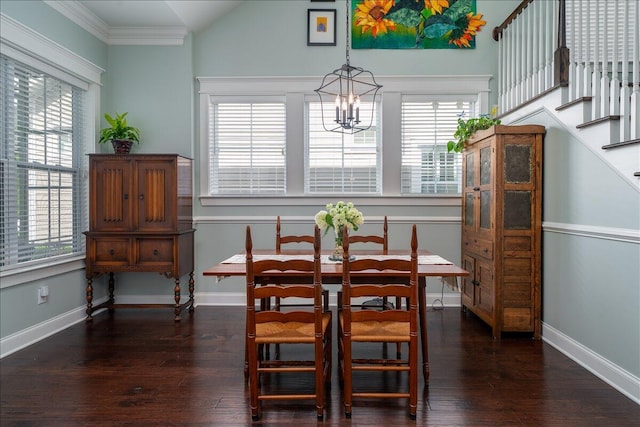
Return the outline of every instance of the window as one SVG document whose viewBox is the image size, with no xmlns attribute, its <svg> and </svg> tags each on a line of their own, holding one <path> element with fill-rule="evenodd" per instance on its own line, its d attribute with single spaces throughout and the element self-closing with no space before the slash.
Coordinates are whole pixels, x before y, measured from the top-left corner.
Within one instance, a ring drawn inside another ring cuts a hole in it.
<svg viewBox="0 0 640 427">
<path fill-rule="evenodd" d="M 322 126 L 319 98 L 313 92 L 320 82 L 317 77 L 198 77 L 200 98 L 200 201 L 203 206 L 251 206 L 259 196 L 262 204 L 273 206 L 304 205 L 316 206 L 336 197 L 347 197 L 354 202 L 384 205 L 390 203 L 408 205 L 442 203 L 449 205 L 458 204 L 461 190 L 461 155 L 446 152 L 446 143 L 453 138 L 459 114 L 465 112 L 465 118 L 488 112 L 490 76 L 467 76 L 403 76 L 381 77 L 382 93 L 374 108 L 370 100 L 361 103 L 361 117 L 367 110 L 375 112 L 373 125 L 369 130 L 350 135 L 328 132 Z"/>
<path fill-rule="evenodd" d="M 81 233 L 86 227 L 86 194 L 84 177 L 86 170 L 84 155 L 85 127 L 84 118 L 86 90 L 73 85 L 6 56 L 2 55 L 0 59 L 1 115 L 2 138 L 0 160 L 0 270 L 27 265 L 47 258 L 84 254 L 84 238 Z"/>
<path fill-rule="evenodd" d="M 457 120 L 460 116 L 469 117 L 475 116 L 474 103 L 467 101 L 430 100 L 418 97 L 404 96 L 402 102 L 402 192 L 406 194 L 461 194 L 461 155 L 457 153 L 448 153 L 447 148 L 447 142 L 452 139 L 457 126 Z"/>
<path fill-rule="evenodd" d="M 209 186 L 211 194 L 284 194 L 286 190 L 285 146 L 286 138 L 286 118 L 284 102 L 271 99 L 253 100 L 247 102 L 218 99 L 212 97 L 209 109 L 209 142 L 211 146 L 209 151 L 210 179 Z"/>
<path fill-rule="evenodd" d="M 325 131 L 322 124 L 322 109 L 319 101 L 307 103 L 307 130 L 305 157 L 305 194 L 324 193 L 340 193 L 377 194 L 381 193 L 381 182 L 380 139 L 377 132 L 378 118 L 376 117 L 371 128 L 353 135 Z M 370 117 L 373 104 L 364 102 L 360 106 L 363 117 Z M 378 105 L 376 112 L 380 111 Z"/>
</svg>

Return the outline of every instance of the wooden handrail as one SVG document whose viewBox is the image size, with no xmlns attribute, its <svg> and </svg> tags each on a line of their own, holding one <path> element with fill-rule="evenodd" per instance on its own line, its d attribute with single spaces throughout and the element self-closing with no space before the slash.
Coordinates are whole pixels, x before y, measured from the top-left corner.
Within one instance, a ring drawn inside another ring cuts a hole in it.
<svg viewBox="0 0 640 427">
<path fill-rule="evenodd" d="M 535 0 L 523 0 L 510 15 L 506 18 L 504 22 L 498 26 L 494 28 L 492 33 L 494 41 L 499 41 L 499 36 L 501 36 L 504 29 L 509 26 L 512 21 L 527 7 L 529 3 L 533 2 Z"/>
</svg>

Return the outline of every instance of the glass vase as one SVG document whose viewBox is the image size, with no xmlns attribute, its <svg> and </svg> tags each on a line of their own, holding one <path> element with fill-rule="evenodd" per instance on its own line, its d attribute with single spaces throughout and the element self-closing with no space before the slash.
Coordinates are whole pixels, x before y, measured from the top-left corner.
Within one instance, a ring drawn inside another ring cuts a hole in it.
<svg viewBox="0 0 640 427">
<path fill-rule="evenodd" d="M 343 241 L 342 243 L 343 235 L 343 228 L 342 226 L 335 229 L 335 241 L 333 253 L 328 257 L 332 261 L 342 261 L 343 253 Z"/>
</svg>

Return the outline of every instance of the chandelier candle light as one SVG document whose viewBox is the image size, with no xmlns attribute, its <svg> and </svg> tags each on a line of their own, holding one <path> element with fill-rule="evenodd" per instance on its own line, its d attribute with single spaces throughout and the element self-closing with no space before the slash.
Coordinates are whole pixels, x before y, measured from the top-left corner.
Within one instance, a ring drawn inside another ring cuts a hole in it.
<svg viewBox="0 0 640 427">
<path fill-rule="evenodd" d="M 343 253 L 343 231 L 345 226 L 347 229 L 357 231 L 360 225 L 364 224 L 364 219 L 363 215 L 359 210 L 355 208 L 352 202 L 345 203 L 340 201 L 335 204 L 330 203 L 326 205 L 326 210 L 319 211 L 315 216 L 315 221 L 319 228 L 324 231 L 325 236 L 330 228 L 333 228 L 335 232 L 335 245 L 333 254 L 328 257 L 333 261 L 341 261 Z"/>
<path fill-rule="evenodd" d="M 350 64 L 349 47 L 350 40 L 349 35 L 350 31 L 349 22 L 350 2 L 347 0 L 346 9 L 346 63 L 339 68 L 324 76 L 321 87 L 314 91 L 320 96 L 323 127 L 327 131 L 349 134 L 354 134 L 369 129 L 373 122 L 376 96 L 382 86 L 377 83 L 372 73 L 359 67 L 355 67 Z M 360 106 L 363 96 L 367 99 L 372 98 L 371 114 L 365 121 L 361 121 Z M 335 118 L 332 117 L 333 111 L 327 105 L 335 105 Z"/>
</svg>

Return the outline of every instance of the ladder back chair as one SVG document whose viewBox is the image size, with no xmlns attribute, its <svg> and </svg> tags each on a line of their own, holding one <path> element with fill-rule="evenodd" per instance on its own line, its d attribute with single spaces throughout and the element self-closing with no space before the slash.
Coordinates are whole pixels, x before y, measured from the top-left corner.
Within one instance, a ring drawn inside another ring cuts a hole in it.
<svg viewBox="0 0 640 427">
<path fill-rule="evenodd" d="M 418 282 L 417 233 L 415 223 L 412 228 L 410 260 L 398 258 L 390 259 L 370 259 L 363 257 L 350 261 L 348 231 L 345 227 L 344 234 L 343 273 L 342 286 L 342 309 L 338 315 L 339 332 L 338 345 L 340 378 L 343 388 L 345 416 L 351 418 L 353 398 L 408 398 L 409 415 L 412 419 L 416 419 L 418 380 Z M 408 372 L 408 385 L 399 390 L 383 390 L 376 392 L 364 392 L 354 391 L 353 371 L 377 371 Z M 383 354 L 381 358 L 354 358 L 354 344 L 388 342 L 408 343 L 409 350 L 406 359 L 389 359 Z M 409 310 L 398 308 L 383 310 L 352 310 L 354 298 L 371 297 L 400 297 L 408 299 Z M 389 275 L 389 285 L 352 283 L 352 274 L 363 270 L 377 270 L 380 275 Z"/>
<path fill-rule="evenodd" d="M 314 235 L 282 235 L 281 230 L 281 220 L 278 214 L 276 221 L 276 245 L 275 243 L 276 253 L 280 254 L 284 245 L 299 244 L 312 248 L 314 241 Z M 329 293 L 327 289 L 323 289 L 323 306 L 325 311 L 329 311 Z M 275 305 L 276 309 L 282 306 L 280 298 L 275 298 Z"/>
<path fill-rule="evenodd" d="M 383 235 L 349 235 L 349 245 L 357 244 L 378 245 L 382 250 L 383 254 L 388 254 L 388 222 L 387 217 L 385 214 L 383 224 Z M 384 310 L 392 307 L 388 303 L 388 298 L 386 296 L 380 299 L 381 303 L 380 309 Z M 401 343 L 396 343 L 396 357 L 401 358 Z M 395 297 L 395 308 L 400 309 L 402 301 L 400 297 Z M 341 307 L 341 293 L 339 290 L 338 295 L 338 312 Z M 369 307 L 363 306 L 360 308 L 373 308 Z"/>
<path fill-rule="evenodd" d="M 250 226 L 246 227 L 246 261 L 247 331 L 246 341 L 249 372 L 250 406 L 253 421 L 258 421 L 261 415 L 261 406 L 263 400 L 315 400 L 316 411 L 318 420 L 323 420 L 325 404 L 325 388 L 330 385 L 331 367 L 332 316 L 330 311 L 325 313 L 322 306 L 322 294 L 320 252 L 321 240 L 319 227 L 315 226 L 312 262 L 307 254 L 306 259 L 293 259 L 283 260 L 275 259 L 253 260 L 252 243 Z M 266 374 L 276 375 L 287 374 L 300 375 L 305 372 L 313 373 L 315 385 L 313 393 L 281 394 L 277 393 L 277 384 L 268 390 L 264 388 L 261 381 Z M 313 356 L 308 360 L 282 360 L 270 361 L 262 358 L 259 347 L 271 344 L 305 344 L 313 349 Z M 276 297 L 294 297 L 308 299 L 313 305 L 291 311 L 256 310 L 256 305 L 260 306 L 260 301 Z M 260 276 L 273 274 L 279 271 L 292 271 L 305 273 L 313 276 L 313 284 L 280 285 L 260 283 Z"/>
</svg>

